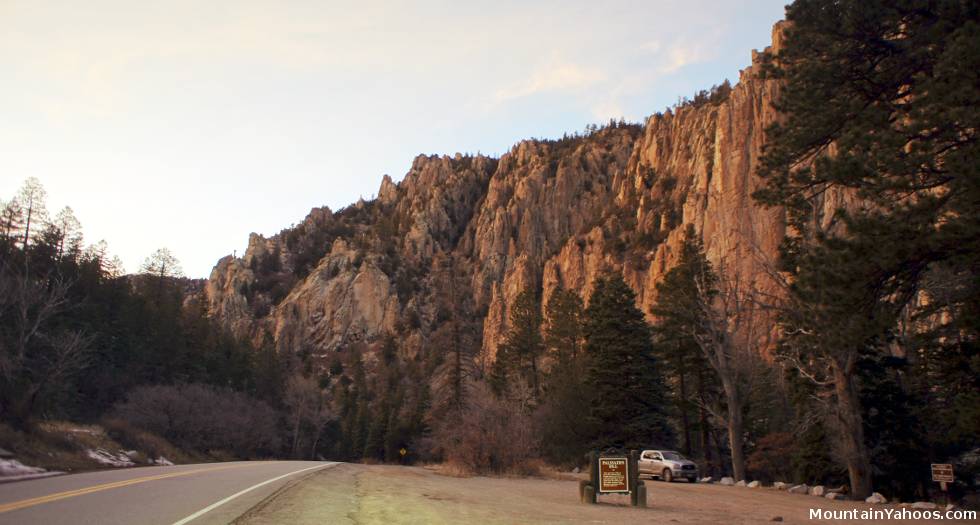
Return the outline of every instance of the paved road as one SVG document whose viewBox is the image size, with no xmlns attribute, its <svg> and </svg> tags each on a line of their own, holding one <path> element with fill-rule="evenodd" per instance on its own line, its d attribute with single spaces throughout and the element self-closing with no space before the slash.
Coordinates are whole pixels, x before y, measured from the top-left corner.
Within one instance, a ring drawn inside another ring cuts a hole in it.
<svg viewBox="0 0 980 525">
<path fill-rule="evenodd" d="M 185 524 L 228 523 L 289 482 L 337 464 L 329 462 L 293 461 L 259 461 L 134 468 L 95 472 L 0 484 L 0 524 Z"/>
</svg>

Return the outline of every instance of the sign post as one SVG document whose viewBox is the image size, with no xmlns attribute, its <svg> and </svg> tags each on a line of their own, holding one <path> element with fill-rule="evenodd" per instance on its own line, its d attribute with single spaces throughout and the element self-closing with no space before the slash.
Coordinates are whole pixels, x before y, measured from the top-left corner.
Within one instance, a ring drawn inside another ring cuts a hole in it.
<svg viewBox="0 0 980 525">
<path fill-rule="evenodd" d="M 947 484 L 955 481 L 952 464 L 931 464 L 932 481 L 940 483 L 940 487 L 944 494 L 944 503 L 949 504 L 948 499 Z"/>
</svg>

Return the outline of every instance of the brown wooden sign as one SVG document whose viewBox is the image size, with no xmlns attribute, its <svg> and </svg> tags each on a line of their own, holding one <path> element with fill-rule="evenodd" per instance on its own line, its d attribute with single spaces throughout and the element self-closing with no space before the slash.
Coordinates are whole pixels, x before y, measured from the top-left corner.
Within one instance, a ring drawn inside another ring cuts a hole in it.
<svg viewBox="0 0 980 525">
<path fill-rule="evenodd" d="M 624 457 L 600 457 L 598 461 L 599 465 L 599 493 L 626 493 L 630 492 L 629 481 L 628 458 Z"/>
<path fill-rule="evenodd" d="M 950 483 L 954 482 L 953 468 L 951 464 L 931 464 L 932 478 L 933 482 L 945 482 Z"/>
</svg>

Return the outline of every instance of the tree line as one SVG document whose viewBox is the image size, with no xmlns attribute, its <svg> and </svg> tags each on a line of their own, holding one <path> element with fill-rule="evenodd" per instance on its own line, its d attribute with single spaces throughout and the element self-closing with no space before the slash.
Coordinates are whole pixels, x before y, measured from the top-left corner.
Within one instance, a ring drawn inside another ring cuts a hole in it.
<svg viewBox="0 0 980 525">
<path fill-rule="evenodd" d="M 69 206 L 51 216 L 46 207 L 46 191 L 37 179 L 27 179 L 16 196 L 0 203 L 0 422 L 18 431 L 30 432 L 39 420 L 64 419 L 75 421 L 123 420 L 172 440 L 174 444 L 201 453 L 213 450 L 239 457 L 282 455 L 288 441 L 281 419 L 301 413 L 304 424 L 308 417 L 297 380 L 290 382 L 289 371 L 295 369 L 267 344 L 255 350 L 250 342 L 240 340 L 209 319 L 200 283 L 184 278 L 177 258 L 164 247 L 147 257 L 136 274 L 125 274 L 120 259 L 111 256 L 104 240 L 86 246 L 80 223 Z M 270 416 L 256 420 L 235 419 L 243 411 Z M 239 433 L 238 440 L 218 440 L 217 435 Z M 205 418 L 204 406 L 215 409 Z M 228 406 L 239 406 L 243 410 L 227 410 Z"/>
</svg>

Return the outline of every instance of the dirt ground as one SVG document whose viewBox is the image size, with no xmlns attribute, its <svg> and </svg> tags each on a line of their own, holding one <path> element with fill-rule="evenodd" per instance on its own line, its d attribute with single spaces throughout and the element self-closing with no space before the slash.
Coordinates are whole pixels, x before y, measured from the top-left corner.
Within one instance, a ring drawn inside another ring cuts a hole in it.
<svg viewBox="0 0 980 525">
<path fill-rule="evenodd" d="M 291 483 L 240 518 L 236 523 L 252 525 L 286 523 L 309 524 L 441 524 L 472 523 L 476 524 L 603 523 L 753 524 L 776 521 L 791 524 L 856 522 L 852 520 L 809 520 L 810 508 L 834 510 L 885 508 L 862 503 L 833 501 L 811 496 L 790 494 L 773 490 L 713 485 L 648 481 L 648 509 L 630 507 L 625 496 L 602 496 L 598 505 L 579 504 L 576 480 L 500 478 L 479 477 L 461 478 L 445 476 L 427 468 L 343 464 L 325 469 Z M 920 523 L 915 520 L 882 520 L 881 523 Z M 944 520 L 944 524 L 968 522 Z"/>
</svg>

